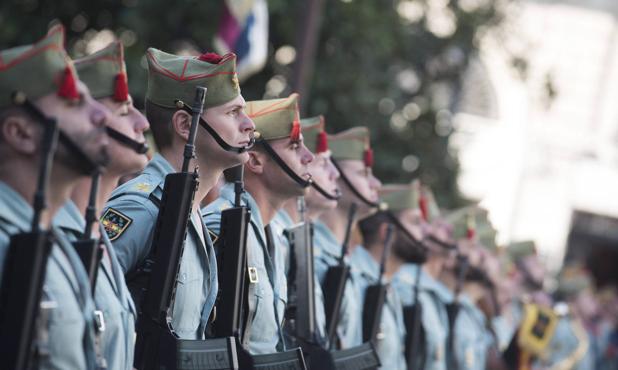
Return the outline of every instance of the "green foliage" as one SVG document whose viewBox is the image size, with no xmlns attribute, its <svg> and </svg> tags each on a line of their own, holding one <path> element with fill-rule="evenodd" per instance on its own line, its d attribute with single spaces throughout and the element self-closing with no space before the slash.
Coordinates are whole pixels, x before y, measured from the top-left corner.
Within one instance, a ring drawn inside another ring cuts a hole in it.
<svg viewBox="0 0 618 370">
<path fill-rule="evenodd" d="M 462 203 L 456 188 L 457 160 L 447 150 L 449 136 L 452 130 L 451 119 L 456 106 L 462 74 L 477 51 L 479 32 L 500 23 L 502 0 L 325 0 L 313 75 L 310 79 L 310 93 L 303 97 L 308 115 L 325 114 L 329 133 L 357 125 L 367 125 L 372 131 L 376 160 L 375 171 L 384 182 L 408 181 L 419 176 L 434 189 L 442 206 L 453 207 Z M 109 28 L 125 41 L 131 91 L 136 101 L 141 103 L 146 87 L 146 73 L 143 57 L 146 47 L 153 46 L 169 52 L 212 50 L 212 43 L 223 2 L 187 0 L 173 2 L 160 0 L 96 0 L 90 1 L 64 0 L 60 2 L 33 0 L 9 0 L 0 5 L 1 48 L 32 42 L 44 33 L 52 20 L 57 20 L 68 26 L 67 46 L 75 58 L 86 52 L 85 45 L 100 29 Z M 243 95 L 249 100 L 272 95 L 264 86 L 275 76 L 286 85 L 276 93 L 282 96 L 291 92 L 293 65 L 279 65 L 274 55 L 281 46 L 295 46 L 299 36 L 303 1 L 269 0 L 270 40 L 269 60 L 264 70 L 243 83 Z M 432 26 L 437 18 L 447 23 L 446 31 Z M 480 4 L 472 10 L 463 2 Z"/>
</svg>

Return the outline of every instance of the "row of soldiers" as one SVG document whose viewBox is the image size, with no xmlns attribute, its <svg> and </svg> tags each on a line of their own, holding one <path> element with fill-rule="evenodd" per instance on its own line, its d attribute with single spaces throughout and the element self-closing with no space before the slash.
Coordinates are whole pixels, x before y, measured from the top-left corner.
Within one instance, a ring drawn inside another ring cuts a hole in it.
<svg viewBox="0 0 618 370">
<path fill-rule="evenodd" d="M 534 368 L 589 369 L 587 336 L 566 305 L 557 310 L 551 297 L 543 292 L 544 270 L 531 243 L 514 244 L 504 254 L 495 247 L 495 233 L 483 210 L 475 206 L 442 214 L 429 188 L 419 183 L 383 185 L 372 173 L 373 159 L 369 129 L 360 126 L 328 136 L 323 117 L 300 119 L 297 93 L 286 98 L 244 102 L 236 75 L 236 55 L 177 56 L 152 48 L 145 53 L 149 71 L 144 115 L 135 108 L 128 88 L 122 43 L 116 42 L 87 57 L 71 61 L 65 50 L 63 26 L 55 26 L 40 42 L 0 52 L 0 274 L 2 281 L 0 337 L 3 368 L 82 369 L 331 369 L 530 369 Z M 144 133 L 150 130 L 158 151 L 152 156 Z"/>
</svg>

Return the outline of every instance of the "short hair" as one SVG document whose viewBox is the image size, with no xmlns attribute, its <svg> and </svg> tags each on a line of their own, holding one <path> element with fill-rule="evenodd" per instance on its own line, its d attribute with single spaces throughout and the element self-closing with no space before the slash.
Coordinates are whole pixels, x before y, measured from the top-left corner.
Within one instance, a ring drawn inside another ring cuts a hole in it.
<svg viewBox="0 0 618 370">
<path fill-rule="evenodd" d="M 151 132 L 156 145 L 159 150 L 169 147 L 172 143 L 172 139 L 174 134 L 172 122 L 172 118 L 177 109 L 164 107 L 157 105 L 147 99 L 145 101 L 145 114 L 150 126 Z"/>
<path fill-rule="evenodd" d="M 379 211 L 359 221 L 358 224 L 361 234 L 363 238 L 364 245 L 366 248 L 370 248 L 370 245 L 380 242 L 379 237 L 379 231 L 382 224 L 390 222 L 387 216 L 384 212 Z"/>
</svg>

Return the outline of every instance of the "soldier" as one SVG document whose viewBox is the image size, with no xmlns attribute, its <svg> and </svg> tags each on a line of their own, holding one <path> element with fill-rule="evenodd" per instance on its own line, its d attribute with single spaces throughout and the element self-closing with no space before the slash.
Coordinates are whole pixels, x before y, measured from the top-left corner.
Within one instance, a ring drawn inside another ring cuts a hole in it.
<svg viewBox="0 0 618 370">
<path fill-rule="evenodd" d="M 173 330 L 183 339 L 205 339 L 205 330 L 213 309 L 218 289 L 216 258 L 210 237 L 199 215 L 199 203 L 216 183 L 223 170 L 245 162 L 249 156 L 243 151 L 251 142 L 254 125 L 244 112 L 245 102 L 240 93 L 235 67 L 236 56 L 232 54 L 221 56 L 210 52 L 197 57 L 172 55 L 150 47 L 146 53 L 149 69 L 149 79 L 145 105 L 154 140 L 159 150 L 140 175 L 117 188 L 107 203 L 102 219 L 105 230 L 112 243 L 136 303 L 139 307 L 141 301 L 137 294 L 143 288 L 144 264 L 151 252 L 151 244 L 166 175 L 180 170 L 191 123 L 191 115 L 185 104 L 192 104 L 196 86 L 202 86 L 208 89 L 195 144 L 196 158 L 189 168 L 199 167 L 199 185 L 195 195 L 194 206 L 182 256 L 171 316 Z"/>
<path fill-rule="evenodd" d="M 37 332 L 38 369 L 91 369 L 95 367 L 93 303 L 85 270 L 73 247 L 58 228 L 51 225 L 52 217 L 65 202 L 78 182 L 106 161 L 107 138 L 104 129 L 109 111 L 93 99 L 85 85 L 78 80 L 73 64 L 64 50 L 64 27 L 55 25 L 43 39 L 32 45 L 17 47 L 0 52 L 0 113 L 1 131 L 0 150 L 3 159 L 0 168 L 0 266 L 4 266 L 4 260 L 9 244 L 10 235 L 30 230 L 33 214 L 32 201 L 36 186 L 40 160 L 42 125 L 49 124 L 38 115 L 56 120 L 62 136 L 54 160 L 47 193 L 48 206 L 41 219 L 42 228 L 51 228 L 56 241 L 48 260 L 43 291 L 43 300 L 55 303 L 46 320 L 40 313 L 39 324 L 45 330 Z M 32 109 L 13 99 L 16 94 L 32 103 Z"/>
<path fill-rule="evenodd" d="M 315 158 L 307 167 L 312 178 L 312 186 L 305 197 L 307 222 L 315 222 L 322 213 L 335 209 L 340 192 L 337 183 L 339 173 L 330 160 L 331 153 L 328 148 L 328 139 L 325 130 L 325 122 L 323 116 L 301 119 L 300 123 L 305 145 L 314 154 Z M 287 238 L 283 237 L 283 230 L 293 227 L 294 223 L 291 215 L 298 219 L 296 202 L 288 202 L 285 207 L 279 210 L 271 222 L 272 227 L 276 234 L 282 236 L 282 245 L 287 247 Z M 326 321 L 324 309 L 324 295 L 316 273 L 314 274 L 315 312 L 316 327 L 319 338 L 326 345 Z M 314 236 L 314 251 L 316 242 Z M 289 262 L 289 256 L 284 259 Z"/>
<path fill-rule="evenodd" d="M 353 203 L 358 204 L 356 219 L 365 217 L 377 207 L 378 193 L 381 183 L 372 173 L 373 157 L 369 141 L 369 130 L 365 127 L 355 127 L 328 137 L 329 145 L 331 152 L 331 160 L 335 163 L 340 174 L 338 185 L 342 193 L 335 210 L 323 213 L 314 224 L 315 256 L 315 271 L 322 285 L 329 267 L 338 265 L 345 236 L 348 215 L 348 211 Z M 359 286 L 360 281 L 354 265 L 351 265 L 352 272 L 348 277 L 342 301 L 337 332 L 339 343 L 339 348 L 346 349 L 362 344 L 362 312 L 359 308 L 362 304 Z M 349 254 L 344 258 L 349 262 Z M 356 246 L 350 245 L 350 251 Z"/>
<path fill-rule="evenodd" d="M 467 268 L 463 278 L 462 290 L 457 296 L 460 309 L 454 323 L 452 335 L 454 353 L 452 360 L 457 369 L 485 369 L 489 341 L 486 329 L 487 322 L 484 314 L 477 306 L 478 302 L 485 294 L 486 283 L 487 279 L 483 269 L 482 254 L 476 232 L 476 226 L 479 222 L 477 218 L 486 217 L 486 212 L 476 207 L 469 207 L 449 215 L 448 219 L 454 226 L 453 236 L 458 242 L 461 251 L 467 258 Z M 453 281 L 457 275 L 459 267 L 442 276 L 447 285 L 456 285 Z"/>
<path fill-rule="evenodd" d="M 377 335 L 376 348 L 383 369 L 407 369 L 404 344 L 406 332 L 403 319 L 402 305 L 396 290 L 389 284 L 397 266 L 397 261 L 385 250 L 387 239 L 387 229 L 390 221 L 383 212 L 378 212 L 359 221 L 359 227 L 363 240 L 363 245 L 355 248 L 350 259 L 352 265 L 356 267 L 362 302 L 365 302 L 363 311 L 368 309 L 366 297 L 368 286 L 376 284 L 387 284 L 385 302 L 379 319 L 379 331 Z M 397 212 L 401 204 L 394 198 L 387 198 L 386 204 Z M 382 187 L 380 191 L 381 196 L 384 190 L 390 191 L 389 187 Z M 380 276 L 382 267 L 384 270 L 384 276 Z M 380 263 L 385 263 L 384 268 Z"/>
<path fill-rule="evenodd" d="M 76 68 L 82 81 L 88 86 L 94 98 L 107 107 L 113 113 L 107 123 L 107 129 L 113 133 L 108 149 L 110 160 L 103 175 L 101 176 L 95 209 L 99 209 L 106 201 L 122 176 L 140 171 L 147 165 L 144 131 L 150 127 L 145 117 L 134 107 L 131 97 L 128 93 L 127 79 L 122 44 L 116 41 L 100 51 L 89 56 L 75 61 Z M 96 309 L 102 316 L 99 329 L 101 353 L 109 369 L 132 369 L 136 311 L 117 258 L 106 233 L 94 227 L 94 235 L 101 238 L 104 251 L 94 292 Z M 85 226 L 84 214 L 87 207 L 93 179 L 85 179 L 74 189 L 71 200 L 59 211 L 54 220 L 55 225 L 61 228 L 71 240 L 81 239 Z"/>
<path fill-rule="evenodd" d="M 419 354 L 418 358 L 412 360 L 416 369 L 447 369 L 446 350 L 448 330 L 448 318 L 446 306 L 452 299 L 452 294 L 445 286 L 434 277 L 437 272 L 441 271 L 442 248 L 429 244 L 426 238 L 430 227 L 425 219 L 421 204 L 427 210 L 426 203 L 421 203 L 420 184 L 417 180 L 408 185 L 395 185 L 387 187 L 383 192 L 382 199 L 389 202 L 389 210 L 395 211 L 400 222 L 417 241 L 425 240 L 422 246 L 411 244 L 409 238 L 398 237 L 393 247 L 393 256 L 401 266 L 397 271 L 393 279 L 393 285 L 396 289 L 404 306 L 410 306 L 416 304 L 415 297 L 416 274 L 420 272 L 420 283 L 418 294 L 418 302 L 421 307 L 421 327 L 424 335 L 418 337 L 425 339 L 420 343 L 411 343 L 419 348 L 414 353 Z"/>
<path fill-rule="evenodd" d="M 277 212 L 287 201 L 306 194 L 310 178 L 308 166 L 315 157 L 304 145 L 298 115 L 298 94 L 292 94 L 287 98 L 247 102 L 247 112 L 256 124 L 256 146 L 249 151 L 249 159 L 245 165 L 245 191 L 242 201 L 251 211 L 251 219 L 247 239 L 247 261 L 249 277 L 247 296 L 249 321 L 246 325 L 244 338 L 248 341 L 245 345 L 251 354 L 261 354 L 274 353 L 285 349 L 282 331 L 282 323 L 287 297 L 287 286 L 285 272 L 285 264 L 281 246 L 268 226 Z M 221 218 L 221 212 L 234 205 L 234 193 L 232 184 L 228 183 L 221 188 L 219 198 L 203 209 L 203 216 L 206 224 L 213 234 L 219 234 Z"/>
</svg>

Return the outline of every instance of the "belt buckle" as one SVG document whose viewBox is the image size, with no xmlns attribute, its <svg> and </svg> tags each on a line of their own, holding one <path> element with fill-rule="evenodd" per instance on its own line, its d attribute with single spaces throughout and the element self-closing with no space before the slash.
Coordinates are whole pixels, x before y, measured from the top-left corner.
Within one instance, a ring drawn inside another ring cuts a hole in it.
<svg viewBox="0 0 618 370">
<path fill-rule="evenodd" d="M 105 323 L 104 315 L 102 311 L 100 310 L 95 310 L 94 313 L 94 319 L 95 325 L 97 332 L 104 332 L 106 328 Z"/>
</svg>

